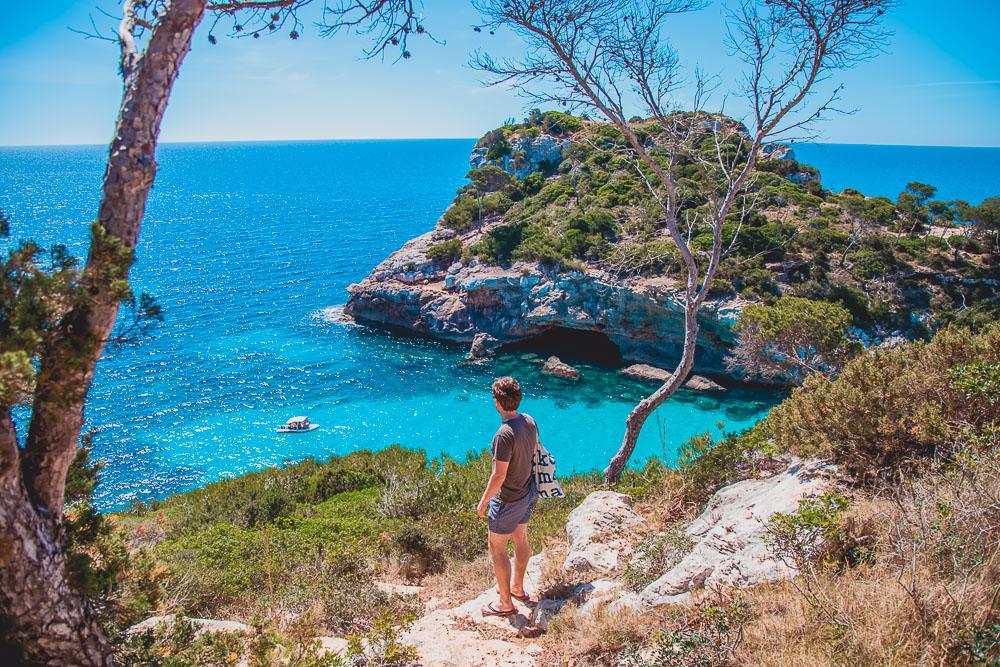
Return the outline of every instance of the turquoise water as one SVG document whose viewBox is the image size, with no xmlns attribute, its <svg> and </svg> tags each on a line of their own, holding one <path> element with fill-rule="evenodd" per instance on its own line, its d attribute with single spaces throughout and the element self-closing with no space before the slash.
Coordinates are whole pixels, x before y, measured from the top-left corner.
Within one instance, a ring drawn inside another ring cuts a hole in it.
<svg viewBox="0 0 1000 667">
<path fill-rule="evenodd" d="M 410 238 L 430 228 L 463 181 L 472 140 L 163 145 L 159 151 L 160 172 L 151 195 L 132 279 L 136 290 L 155 293 L 165 310 L 167 320 L 139 342 L 109 349 L 99 367 L 86 412 L 88 426 L 96 428 L 95 453 L 107 461 L 98 493 L 101 508 L 116 508 L 134 500 L 148 500 L 243 472 L 310 456 L 321 457 L 396 443 L 459 456 L 486 446 L 498 420 L 487 391 L 493 376 L 511 372 L 525 384 L 524 409 L 538 419 L 546 446 L 559 458 L 561 471 L 601 469 L 617 448 L 628 409 L 651 388 L 622 378 L 612 370 L 582 365 L 583 379 L 576 383 L 541 375 L 537 357 L 512 353 L 487 366 L 463 365 L 464 350 L 336 322 L 329 309 L 346 301 L 345 286 L 364 277 L 377 262 Z M 105 147 L 55 147 L 47 148 L 0 148 L 0 207 L 14 216 L 14 237 L 67 243 L 74 252 L 84 253 L 89 221 L 95 216 L 105 155 Z M 673 457 L 677 446 L 691 436 L 706 431 L 744 429 L 765 414 L 777 396 L 741 389 L 717 398 L 681 391 L 651 419 L 641 437 L 635 461 L 653 454 Z M 276 435 L 272 428 L 295 414 L 309 414 L 322 428 L 308 434 Z M 877 186 L 851 179 L 855 187 L 874 193 Z M 854 176 L 824 171 L 824 182 Z M 975 192 L 953 194 L 975 200 Z"/>
<path fill-rule="evenodd" d="M 576 384 L 540 374 L 536 359 L 515 353 L 487 366 L 463 365 L 464 350 L 336 322 L 327 310 L 346 301 L 345 287 L 414 235 L 429 229 L 462 183 L 471 140 L 168 145 L 160 148 L 160 172 L 150 199 L 132 278 L 135 289 L 157 295 L 167 319 L 140 341 L 108 350 L 100 363 L 86 412 L 88 425 L 99 430 L 93 442 L 97 456 L 108 461 L 97 493 L 103 509 L 156 498 L 230 475 L 311 456 L 320 457 L 397 444 L 460 456 L 486 446 L 498 422 L 487 388 L 496 374 L 513 373 L 525 382 L 525 409 L 539 420 L 544 440 L 565 471 L 602 468 L 618 445 L 628 408 L 650 388 L 623 379 L 610 369 L 581 366 L 585 378 Z M 0 206 L 14 217 L 14 237 L 68 243 L 76 253 L 84 252 L 88 221 L 95 216 L 105 150 L 99 147 L 0 149 Z M 774 395 L 740 390 L 721 400 L 684 393 L 662 409 L 670 457 L 684 439 L 724 422 L 727 429 L 745 428 L 765 413 Z M 295 414 L 309 414 L 322 428 L 307 434 L 276 435 L 272 428 Z M 640 442 L 637 460 L 664 451 L 656 424 L 651 422 Z"/>
<path fill-rule="evenodd" d="M 870 196 L 884 196 L 894 200 L 908 182 L 917 181 L 938 187 L 937 199 L 962 199 L 976 205 L 988 197 L 1000 196 L 1000 148 L 967 148 L 881 145 L 801 143 L 793 145 L 797 159 L 820 169 L 823 187 L 837 191 L 852 187 Z"/>
</svg>

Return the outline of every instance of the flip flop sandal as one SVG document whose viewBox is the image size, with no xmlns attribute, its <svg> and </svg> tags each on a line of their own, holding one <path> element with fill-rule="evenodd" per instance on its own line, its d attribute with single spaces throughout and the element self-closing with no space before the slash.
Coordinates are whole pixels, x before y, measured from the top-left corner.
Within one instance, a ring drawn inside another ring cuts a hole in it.
<svg viewBox="0 0 1000 667">
<path fill-rule="evenodd" d="M 531 601 L 530 595 L 526 593 L 523 595 L 518 595 L 511 592 L 511 598 L 515 599 L 524 603 L 530 603 Z M 499 592 L 499 589 L 496 590 Z"/>
<path fill-rule="evenodd" d="M 485 617 L 495 616 L 500 617 L 506 617 L 514 615 L 517 611 L 516 609 L 506 610 L 497 609 L 492 602 L 485 607 L 481 609 L 482 615 Z"/>
</svg>

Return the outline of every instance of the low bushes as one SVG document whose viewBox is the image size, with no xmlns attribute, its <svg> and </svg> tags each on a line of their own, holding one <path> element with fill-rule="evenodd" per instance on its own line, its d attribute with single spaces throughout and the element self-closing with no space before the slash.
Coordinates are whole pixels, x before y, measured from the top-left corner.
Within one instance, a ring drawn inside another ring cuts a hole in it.
<svg viewBox="0 0 1000 667">
<path fill-rule="evenodd" d="M 850 476 L 869 481 L 890 476 L 905 461 L 939 454 L 945 455 L 950 436 L 963 427 L 979 428 L 1000 418 L 1000 401 L 994 400 L 996 369 L 1000 361 L 1000 326 L 994 325 L 975 335 L 956 327 L 941 332 L 928 343 L 918 342 L 903 348 L 871 351 L 846 365 L 835 380 L 822 375 L 813 375 L 791 397 L 772 411 L 765 424 L 778 449 L 803 455 L 832 457 Z"/>
<path fill-rule="evenodd" d="M 447 457 L 429 461 L 424 453 L 395 446 L 378 452 L 360 451 L 324 462 L 308 461 L 217 482 L 114 517 L 151 544 L 150 563 L 161 573 L 152 586 L 156 596 L 142 598 L 140 613 L 150 611 L 163 599 L 170 609 L 190 616 L 240 619 L 297 617 L 307 614 L 320 631 L 330 633 L 377 631 L 381 611 L 387 610 L 397 619 L 417 611 L 415 599 L 385 593 L 374 584 L 379 579 L 416 581 L 484 554 L 486 526 L 474 510 L 490 471 L 489 453 L 471 454 L 465 463 Z M 539 503 L 533 522 L 532 539 L 536 551 L 548 537 L 563 533 L 567 515 L 593 485 L 590 476 L 565 480 L 566 497 Z M 144 589 L 136 583 L 129 588 L 136 596 Z M 124 545 L 125 535 L 114 533 Z"/>
<path fill-rule="evenodd" d="M 460 239 L 455 238 L 435 244 L 429 247 L 426 252 L 426 256 L 430 259 L 437 262 L 450 263 L 462 257 L 463 245 Z"/>
<path fill-rule="evenodd" d="M 634 591 L 640 591 L 678 564 L 693 548 L 693 541 L 680 527 L 674 527 L 666 531 L 648 536 L 637 546 L 623 574 L 627 586 Z"/>
</svg>

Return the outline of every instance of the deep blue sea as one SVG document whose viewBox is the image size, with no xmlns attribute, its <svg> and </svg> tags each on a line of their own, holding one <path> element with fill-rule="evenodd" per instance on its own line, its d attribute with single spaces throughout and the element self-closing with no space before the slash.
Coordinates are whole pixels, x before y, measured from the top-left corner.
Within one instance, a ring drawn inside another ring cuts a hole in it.
<svg viewBox="0 0 1000 667">
<path fill-rule="evenodd" d="M 846 188 L 854 188 L 869 196 L 883 196 L 894 200 L 905 188 L 907 183 L 915 181 L 934 185 L 939 189 L 936 198 L 943 200 L 961 199 L 973 204 L 978 204 L 988 197 L 1000 196 L 1000 147 L 970 148 L 846 144 L 798 143 L 793 146 L 797 159 L 820 169 L 822 186 L 838 192 Z"/>
<path fill-rule="evenodd" d="M 583 379 L 576 383 L 545 376 L 530 355 L 510 354 L 485 367 L 462 364 L 465 350 L 337 322 L 330 314 L 347 299 L 345 289 L 408 239 L 431 228 L 464 179 L 472 140 L 428 140 L 162 145 L 159 153 L 160 171 L 150 198 L 132 278 L 135 290 L 156 294 L 167 319 L 138 341 L 109 349 L 100 363 L 86 410 L 88 427 L 96 429 L 95 454 L 107 462 L 97 496 L 104 510 L 145 501 L 254 469 L 310 457 L 321 458 L 395 443 L 459 457 L 486 446 L 498 423 L 488 386 L 498 374 L 513 373 L 525 384 L 524 410 L 537 417 L 546 446 L 558 457 L 561 471 L 601 469 L 618 446 L 628 409 L 651 388 L 625 379 L 612 370 L 582 365 Z M 33 238 L 45 244 L 61 242 L 83 255 L 89 223 L 95 216 L 107 148 L 93 147 L 0 148 L 0 208 L 13 215 L 13 239 Z M 654 454 L 673 458 L 678 445 L 699 432 L 743 429 L 762 417 L 778 397 L 769 393 L 736 389 L 719 398 L 681 391 L 644 428 L 635 461 Z M 272 428 L 298 413 L 308 415 L 322 427 L 307 434 L 275 434 Z M 859 183 L 824 170 L 824 179 L 843 178 L 866 192 L 876 193 L 881 181 Z M 979 190 L 957 181 L 955 195 L 974 199 Z M 938 161 L 938 181 L 943 183 L 951 168 Z"/>
</svg>

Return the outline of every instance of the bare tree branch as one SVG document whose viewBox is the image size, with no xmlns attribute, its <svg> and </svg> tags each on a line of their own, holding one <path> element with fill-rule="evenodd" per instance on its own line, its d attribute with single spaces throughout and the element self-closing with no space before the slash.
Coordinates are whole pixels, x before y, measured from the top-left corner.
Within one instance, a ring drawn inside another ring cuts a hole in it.
<svg viewBox="0 0 1000 667">
<path fill-rule="evenodd" d="M 728 12 L 728 44 L 747 67 L 742 87 L 753 116 L 749 129 L 717 112 L 709 114 L 701 106 L 711 86 L 703 74 L 696 75 L 693 110 L 679 112 L 672 97 L 681 81 L 677 54 L 662 36 L 671 16 L 705 7 L 699 0 L 472 0 L 489 29 L 507 28 L 523 40 L 525 48 L 520 57 L 496 59 L 484 51 L 473 54 L 471 65 L 488 74 L 490 85 L 507 84 L 534 103 L 551 103 L 604 117 L 624 134 L 637 171 L 661 211 L 660 225 L 675 245 L 683 270 L 681 297 L 685 310 L 684 348 L 680 362 L 665 384 L 635 407 L 628 418 L 621 447 L 604 472 L 608 484 L 617 481 L 631 455 L 645 419 L 677 389 L 693 367 L 698 331 L 698 312 L 709 293 L 724 252 L 724 227 L 736 202 L 742 206 L 737 231 L 753 206 L 754 169 L 763 143 L 806 128 L 837 108 L 840 89 L 811 110 L 803 103 L 830 74 L 876 55 L 888 34 L 880 26 L 880 18 L 895 0 L 738 0 L 738 6 Z M 694 210 L 688 207 L 678 184 L 679 166 L 697 166 L 703 176 L 705 205 Z M 711 228 L 712 247 L 706 259 L 690 243 L 705 223 Z M 647 118 L 641 140 L 626 110 L 634 106 Z M 703 150 L 708 139 L 712 153 Z M 628 267 L 624 251 L 621 267 Z"/>
</svg>

